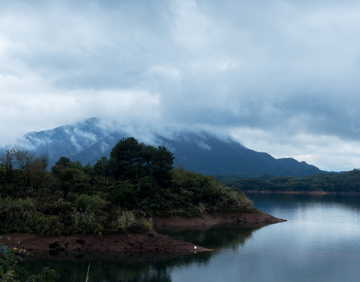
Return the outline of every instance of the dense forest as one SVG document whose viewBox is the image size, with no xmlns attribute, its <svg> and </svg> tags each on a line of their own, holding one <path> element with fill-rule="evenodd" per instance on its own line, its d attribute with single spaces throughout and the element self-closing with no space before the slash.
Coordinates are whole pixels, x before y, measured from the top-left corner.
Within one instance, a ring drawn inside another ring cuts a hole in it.
<svg viewBox="0 0 360 282">
<path fill-rule="evenodd" d="M 9 149 L 0 157 L 0 233 L 22 232 L 48 235 L 53 234 L 70 234 L 79 233 L 101 235 L 120 232 L 145 232 L 152 229 L 152 217 L 177 215 L 191 217 L 198 216 L 204 213 L 219 212 L 228 213 L 237 211 L 256 212 L 251 203 L 245 196 L 223 185 L 213 177 L 191 172 L 182 167 L 173 168 L 174 155 L 163 146 L 155 147 L 141 143 L 132 137 L 118 141 L 108 158 L 103 157 L 92 166 L 88 164 L 84 165 L 77 161 L 71 161 L 66 157 L 61 157 L 49 170 L 46 156 L 38 156 L 28 151 L 17 149 Z"/>
<path fill-rule="evenodd" d="M 300 178 L 291 176 L 283 177 L 277 177 L 270 175 L 264 175 L 252 178 L 243 178 L 236 175 L 215 175 L 214 177 L 224 184 L 234 189 L 235 188 L 244 191 L 302 191 L 306 192 L 313 191 L 336 192 L 336 193 L 349 192 L 360 192 L 360 169 L 355 169 L 351 171 L 340 173 L 332 173 L 312 175 Z"/>
</svg>

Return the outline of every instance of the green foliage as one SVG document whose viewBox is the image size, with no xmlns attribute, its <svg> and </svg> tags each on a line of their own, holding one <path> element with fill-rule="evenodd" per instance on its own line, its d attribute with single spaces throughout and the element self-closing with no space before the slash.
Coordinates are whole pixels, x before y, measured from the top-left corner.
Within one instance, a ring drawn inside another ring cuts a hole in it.
<svg viewBox="0 0 360 282">
<path fill-rule="evenodd" d="M 65 201 L 61 198 L 62 199 L 54 200 L 56 201 L 42 202 L 38 203 L 37 206 L 38 211 L 39 211 L 44 214 L 51 215 L 58 215 L 65 214 L 71 212 L 72 208 L 72 204 L 69 202 Z"/>
<path fill-rule="evenodd" d="M 48 267 L 46 267 L 38 274 L 31 275 L 30 277 L 26 278 L 28 276 L 28 272 L 24 268 L 20 266 L 23 261 L 22 257 L 16 256 L 17 251 L 12 250 L 6 246 L 0 244 L 0 282 L 12 282 L 19 281 L 18 278 L 22 275 L 22 281 L 31 282 L 54 282 L 55 280 L 61 278 L 56 273 L 56 272 Z"/>
<path fill-rule="evenodd" d="M 175 214 L 191 216 L 198 216 L 205 212 L 236 212 L 234 211 L 247 212 L 252 211 L 252 202 L 246 198 L 244 194 L 238 193 L 220 184 L 217 180 L 212 177 L 206 176 L 185 170 L 182 166 L 178 169 L 174 169 L 172 172 L 172 182 L 171 186 L 172 190 L 171 197 L 172 209 L 171 214 Z"/>
<path fill-rule="evenodd" d="M 0 199 L 0 222 L 7 223 L 11 222 L 18 219 L 22 220 L 26 220 L 33 217 L 36 213 L 36 207 L 33 199 L 28 198 L 26 199 L 21 199 L 13 200 L 9 198 L 5 199 Z"/>
<path fill-rule="evenodd" d="M 116 214 L 115 219 L 112 223 L 112 229 L 113 227 L 116 231 L 123 231 L 127 233 L 129 232 L 127 231 L 137 232 L 141 233 L 151 231 L 153 230 L 152 222 L 152 218 L 151 217 L 147 217 L 143 214 L 136 216 L 134 212 L 130 211 L 116 210 Z"/>
<path fill-rule="evenodd" d="M 130 210 L 136 209 L 138 206 L 138 202 L 136 190 L 136 185 L 131 183 L 131 181 L 127 180 L 123 180 L 125 181 L 118 181 L 113 184 L 109 189 L 108 193 L 107 198 L 112 203 L 122 207 L 125 209 Z"/>
<path fill-rule="evenodd" d="M 100 198 L 99 196 L 95 195 L 89 195 L 83 194 L 79 196 L 76 201 L 76 209 L 79 210 L 85 210 L 87 209 L 91 211 L 96 214 L 104 205 L 105 207 L 105 201 Z"/>
<path fill-rule="evenodd" d="M 109 161 L 105 158 L 100 159 L 94 166 L 94 171 L 101 173 L 106 176 L 110 175 L 117 180 L 130 180 L 133 182 L 137 182 L 144 177 L 151 177 L 156 181 L 158 185 L 168 185 L 170 180 L 170 172 L 173 167 L 173 163 L 174 157 L 172 153 L 168 151 L 165 147 L 161 146 L 157 148 L 143 143 L 139 143 L 135 138 L 130 137 L 121 140 L 117 143 L 111 152 Z"/>
<path fill-rule="evenodd" d="M 90 210 L 91 209 L 86 208 L 84 212 L 80 212 L 75 209 L 77 208 L 74 208 L 73 220 L 74 224 L 73 223 L 74 230 L 73 228 L 73 233 L 83 233 L 84 235 L 88 234 L 92 234 L 97 235 L 101 234 L 105 231 L 104 228 L 101 223 L 102 223 L 100 219 L 95 216 L 95 213 Z"/>
<path fill-rule="evenodd" d="M 31 152 L 19 149 L 6 149 L 4 153 L 0 157 L 0 185 L 5 185 L 18 194 L 24 193 L 31 189 L 37 190 L 42 189 L 48 184 L 49 178 L 46 170 L 48 163 L 47 156 L 36 156 Z"/>
<path fill-rule="evenodd" d="M 71 191 L 79 193 L 85 193 L 89 188 L 90 176 L 86 175 L 82 168 L 81 164 L 78 162 L 72 163 L 74 162 L 67 162 L 67 160 L 63 160 L 64 157 L 61 157 L 55 166 L 51 167 L 52 174 L 57 178 L 59 182 L 59 186 L 63 193 L 62 194 L 63 198 L 65 199 L 68 193 Z"/>
<path fill-rule="evenodd" d="M 29 230 L 32 230 L 28 233 L 32 233 L 44 235 L 56 235 L 61 234 L 64 229 L 64 228 L 63 224 L 59 222 L 59 220 L 58 216 L 46 216 L 39 214 L 38 215 L 28 220 L 25 225 Z"/>
<path fill-rule="evenodd" d="M 254 178 L 242 179 L 226 183 L 230 186 L 245 191 L 300 191 L 305 192 L 314 191 L 337 192 L 360 192 L 360 170 L 355 169 L 351 171 L 342 173 L 333 173 L 313 175 L 300 178 L 291 176 L 283 177 L 269 177 L 261 179 Z"/>
<path fill-rule="evenodd" d="M 253 212 L 252 204 L 245 196 L 223 185 L 213 177 L 187 171 L 182 167 L 173 170 L 173 154 L 163 146 L 155 147 L 143 144 L 131 137 L 119 141 L 110 154 L 110 159 L 102 158 L 92 167 L 88 164 L 84 166 L 79 162 L 62 156 L 52 167 L 50 172 L 46 171 L 47 162 L 45 157 L 39 158 L 28 152 L 19 150 L 8 150 L 2 156 L 0 162 L 0 232 L 18 232 L 35 233 L 44 235 L 81 233 L 99 235 L 117 232 L 144 232 L 152 229 L 152 215 L 178 215 L 191 217 L 214 212 Z"/>
<path fill-rule="evenodd" d="M 130 211 L 125 211 L 123 212 L 118 212 L 118 216 L 116 222 L 116 227 L 120 228 L 124 230 L 131 228 L 135 221 L 135 215 Z"/>
</svg>

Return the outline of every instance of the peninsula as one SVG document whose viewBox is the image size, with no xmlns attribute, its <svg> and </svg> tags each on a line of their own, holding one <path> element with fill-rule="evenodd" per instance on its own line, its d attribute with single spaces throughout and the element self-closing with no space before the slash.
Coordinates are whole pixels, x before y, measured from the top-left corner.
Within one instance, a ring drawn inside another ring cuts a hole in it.
<svg viewBox="0 0 360 282">
<path fill-rule="evenodd" d="M 111 152 L 109 160 L 105 156 L 93 166 L 61 157 L 48 172 L 46 156 L 37 156 L 27 151 L 16 149 L 6 150 L 1 159 L 0 169 L 0 243 L 36 250 L 71 251 L 100 251 L 179 252 L 208 251 L 208 249 L 171 239 L 154 232 L 154 226 L 187 225 L 211 225 L 223 223 L 264 225 L 285 221 L 262 213 L 254 208 L 251 202 L 245 195 L 223 185 L 214 178 L 188 171 L 183 167 L 173 168 L 173 154 L 163 146 L 155 147 L 141 143 L 131 137 L 119 141 Z"/>
</svg>

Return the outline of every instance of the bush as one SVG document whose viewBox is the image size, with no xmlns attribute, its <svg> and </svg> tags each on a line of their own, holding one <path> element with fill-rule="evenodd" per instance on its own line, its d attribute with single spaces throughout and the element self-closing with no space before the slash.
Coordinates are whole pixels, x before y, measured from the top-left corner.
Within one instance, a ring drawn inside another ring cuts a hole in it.
<svg viewBox="0 0 360 282">
<path fill-rule="evenodd" d="M 89 234 L 98 235 L 103 233 L 104 232 L 104 228 L 101 223 L 100 220 L 95 217 L 95 213 L 90 210 L 87 207 L 83 213 L 78 212 L 74 207 L 74 214 L 72 215 L 73 227 L 73 233 L 83 233 L 84 235 Z"/>
<path fill-rule="evenodd" d="M 138 208 L 138 200 L 136 192 L 136 186 L 129 181 L 118 181 L 112 185 L 109 189 L 109 192 L 107 198 L 111 203 L 116 204 L 116 205 L 128 210 L 132 210 Z"/>
<path fill-rule="evenodd" d="M 48 267 L 46 267 L 38 274 L 33 275 L 28 277 L 28 272 L 22 267 L 20 265 L 23 261 L 22 257 L 16 256 L 17 252 L 12 250 L 4 245 L 0 245 L 0 282 L 11 282 L 20 281 L 16 278 L 18 278 L 21 274 L 22 278 L 21 282 L 26 280 L 24 279 L 29 278 L 26 281 L 52 282 L 59 278 L 59 275 L 53 270 Z"/>
<path fill-rule="evenodd" d="M 62 234 L 63 232 L 64 225 L 63 224 L 59 222 L 59 218 L 56 216 L 50 216 L 38 215 L 31 219 L 26 222 L 25 224 L 31 231 L 31 233 L 39 234 L 44 235 L 55 235 Z"/>
<path fill-rule="evenodd" d="M 72 207 L 71 203 L 63 200 L 64 199 L 59 199 L 59 200 L 42 204 L 43 205 L 38 205 L 38 209 L 43 213 L 49 215 L 60 215 L 66 213 L 71 212 L 71 207 Z"/>
<path fill-rule="evenodd" d="M 29 198 L 25 199 L 12 200 L 8 198 L 1 201 L 0 202 L 0 222 L 11 222 L 18 219 L 25 220 L 31 218 L 35 215 L 36 211 L 36 206 L 33 200 Z"/>
<path fill-rule="evenodd" d="M 85 210 L 87 209 L 96 214 L 105 204 L 104 200 L 102 200 L 99 196 L 95 195 L 90 196 L 85 194 L 83 194 L 79 196 L 76 201 L 76 209 L 82 211 L 80 210 Z"/>
<path fill-rule="evenodd" d="M 116 232 L 120 230 L 120 231 L 124 231 L 128 234 L 129 229 L 131 232 L 141 233 L 153 230 L 152 219 L 151 217 L 146 217 L 142 214 L 140 217 L 136 217 L 133 211 L 124 211 L 118 210 L 116 219 L 113 221 L 112 226 L 115 230 Z"/>
</svg>

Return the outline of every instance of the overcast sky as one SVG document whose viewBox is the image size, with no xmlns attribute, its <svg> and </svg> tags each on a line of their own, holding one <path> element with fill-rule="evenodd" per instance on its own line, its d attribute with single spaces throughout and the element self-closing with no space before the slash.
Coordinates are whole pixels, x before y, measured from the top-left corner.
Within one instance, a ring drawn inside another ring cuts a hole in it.
<svg viewBox="0 0 360 282">
<path fill-rule="evenodd" d="M 349 170 L 360 166 L 360 1 L 309 0 L 277 1 L 188 0 L 56 1 L 0 1 L 0 146 L 4 146 L 28 132 L 44 130 L 94 117 L 117 121 L 122 124 L 149 124 L 160 127 L 165 125 L 188 128 L 202 128 L 229 134 L 248 148 L 269 153 L 275 157 L 292 157 L 315 165 L 324 170 Z"/>
</svg>

